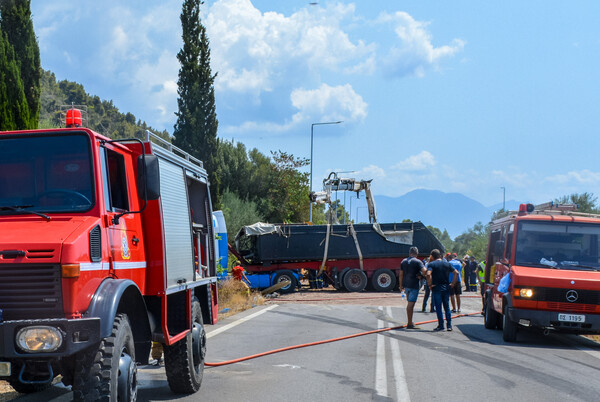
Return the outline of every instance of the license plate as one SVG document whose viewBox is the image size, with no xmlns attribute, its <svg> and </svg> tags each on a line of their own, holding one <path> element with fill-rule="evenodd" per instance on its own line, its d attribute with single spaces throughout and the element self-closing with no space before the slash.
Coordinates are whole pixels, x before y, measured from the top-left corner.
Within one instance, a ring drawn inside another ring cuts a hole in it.
<svg viewBox="0 0 600 402">
<path fill-rule="evenodd" d="M 585 322 L 585 315 L 565 314 L 562 313 L 558 314 L 558 319 L 559 321 L 568 322 L 576 322 L 581 323 Z"/>
</svg>

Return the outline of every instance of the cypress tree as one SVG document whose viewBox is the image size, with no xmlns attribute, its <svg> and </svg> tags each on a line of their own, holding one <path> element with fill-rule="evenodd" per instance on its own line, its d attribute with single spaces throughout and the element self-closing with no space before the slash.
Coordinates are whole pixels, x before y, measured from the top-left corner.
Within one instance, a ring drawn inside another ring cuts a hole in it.
<svg viewBox="0 0 600 402">
<path fill-rule="evenodd" d="M 2 0 L 0 3 L 0 28 L 6 35 L 6 39 L 8 43 L 14 50 L 14 56 L 17 61 L 20 75 L 27 102 L 28 113 L 24 115 L 22 120 L 24 124 L 17 127 L 20 129 L 34 129 L 38 127 L 39 114 L 40 108 L 40 81 L 41 73 L 39 48 L 35 34 L 31 17 L 30 0 Z"/>
<path fill-rule="evenodd" d="M 30 116 L 24 90 L 23 83 L 20 78 L 20 74 L 18 64 L 12 47 L 8 42 L 6 34 L 0 28 L 0 126 L 0 130 L 11 130 L 22 129 L 29 120 Z"/>
<path fill-rule="evenodd" d="M 211 197 L 215 206 L 219 206 L 221 194 L 218 167 L 218 157 L 217 153 L 218 143 L 217 134 L 218 122 L 216 114 L 214 90 L 214 82 L 216 75 L 211 73 L 209 40 L 206 34 L 206 30 L 200 20 L 200 7 L 204 2 L 200 0 L 184 0 L 181 16 L 183 47 L 176 55 L 181 65 L 178 77 L 178 104 L 177 121 L 174 128 L 174 135 L 173 144 L 186 151 L 203 161 L 208 174 L 211 187 Z"/>
</svg>

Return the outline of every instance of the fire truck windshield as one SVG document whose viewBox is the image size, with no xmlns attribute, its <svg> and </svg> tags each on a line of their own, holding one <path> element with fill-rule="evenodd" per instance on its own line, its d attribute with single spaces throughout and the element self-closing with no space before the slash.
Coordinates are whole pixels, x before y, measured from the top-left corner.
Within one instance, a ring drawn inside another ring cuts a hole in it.
<svg viewBox="0 0 600 402">
<path fill-rule="evenodd" d="M 600 260 L 599 255 L 600 243 L 600 225 L 594 224 L 557 222 L 520 221 L 517 230 L 516 256 L 515 265 L 524 265 L 545 267 L 553 269 L 567 269 L 600 270 Z"/>
<path fill-rule="evenodd" d="M 94 202 L 91 148 L 89 137 L 82 133 L 65 135 L 33 135 L 29 134 L 5 136 L 0 136 L 0 215 L 12 214 L 39 213 L 83 212 L 89 210 Z"/>
</svg>

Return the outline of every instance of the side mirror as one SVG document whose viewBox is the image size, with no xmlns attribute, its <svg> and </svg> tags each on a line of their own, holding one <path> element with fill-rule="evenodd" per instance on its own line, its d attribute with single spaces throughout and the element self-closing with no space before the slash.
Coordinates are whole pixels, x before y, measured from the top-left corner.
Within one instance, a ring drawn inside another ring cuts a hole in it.
<svg viewBox="0 0 600 402">
<path fill-rule="evenodd" d="M 504 255 L 505 241 L 503 240 L 497 240 L 495 244 L 494 250 L 494 254 L 495 256 L 500 258 Z"/>
<path fill-rule="evenodd" d="M 144 182 L 146 190 L 147 200 L 157 200 L 160 196 L 160 182 L 158 156 L 154 155 L 145 155 L 145 158 L 139 156 L 137 161 L 138 167 L 138 195 L 140 199 L 144 199 Z M 146 176 L 144 179 L 144 172 L 145 171 Z M 145 159 L 145 167 L 144 165 L 144 158 Z"/>
</svg>

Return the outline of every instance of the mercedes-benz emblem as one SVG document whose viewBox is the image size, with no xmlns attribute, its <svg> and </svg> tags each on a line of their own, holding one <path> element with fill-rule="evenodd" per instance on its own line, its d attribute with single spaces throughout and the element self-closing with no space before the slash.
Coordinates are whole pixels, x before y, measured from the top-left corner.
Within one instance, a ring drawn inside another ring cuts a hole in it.
<svg viewBox="0 0 600 402">
<path fill-rule="evenodd" d="M 573 290 L 569 290 L 566 294 L 566 299 L 567 301 L 572 303 L 577 301 L 578 299 L 578 295 L 577 291 Z"/>
</svg>

